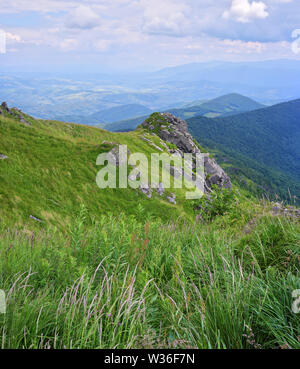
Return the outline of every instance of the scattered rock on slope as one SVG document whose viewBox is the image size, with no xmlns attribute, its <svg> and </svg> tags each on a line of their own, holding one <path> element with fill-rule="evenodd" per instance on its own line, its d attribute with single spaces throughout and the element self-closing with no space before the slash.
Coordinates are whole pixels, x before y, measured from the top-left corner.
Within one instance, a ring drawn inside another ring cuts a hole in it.
<svg viewBox="0 0 300 369">
<path fill-rule="evenodd" d="M 113 148 L 108 152 L 108 159 L 111 164 L 116 164 L 114 165 L 119 166 L 124 163 L 122 162 L 120 162 L 119 152 L 120 148 L 120 144 L 113 142 L 103 141 L 101 145 L 110 146 Z M 128 148 L 127 150 L 127 157 L 124 161 L 125 163 L 127 158 L 127 160 L 128 160 L 131 154 Z"/>
<path fill-rule="evenodd" d="M 25 119 L 23 115 L 22 111 L 16 108 L 9 108 L 6 102 L 3 102 L 0 106 L 0 115 L 7 115 L 13 118 L 17 119 L 22 123 L 26 124 L 27 125 L 31 125 L 31 123 L 26 120 Z"/>
<path fill-rule="evenodd" d="M 300 217 L 300 209 L 297 208 L 293 206 L 288 206 L 284 207 L 283 204 L 279 203 L 275 203 L 273 208 L 272 210 L 272 214 L 275 215 L 283 215 L 287 217 L 291 217 L 299 219 Z"/>
</svg>

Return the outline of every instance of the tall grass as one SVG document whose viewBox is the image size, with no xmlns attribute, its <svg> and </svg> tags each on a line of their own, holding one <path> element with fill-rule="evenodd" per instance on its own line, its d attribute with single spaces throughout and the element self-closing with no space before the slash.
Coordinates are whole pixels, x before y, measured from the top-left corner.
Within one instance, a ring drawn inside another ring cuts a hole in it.
<svg viewBox="0 0 300 369">
<path fill-rule="evenodd" d="M 0 287 L 7 293 L 7 314 L 0 315 L 0 348 L 218 348 L 300 348 L 300 316 L 291 311 L 293 289 L 300 289 L 300 275 L 299 271 L 300 245 L 299 224 L 290 220 L 265 215 L 253 228 L 251 232 L 241 232 L 233 228 L 230 233 L 227 226 L 223 229 L 216 223 L 191 225 L 171 223 L 166 224 L 154 219 L 139 221 L 133 216 L 104 216 L 98 221 L 86 222 L 87 215 L 83 209 L 67 234 L 52 228 L 34 233 L 27 230 L 2 229 L 0 237 Z"/>
</svg>

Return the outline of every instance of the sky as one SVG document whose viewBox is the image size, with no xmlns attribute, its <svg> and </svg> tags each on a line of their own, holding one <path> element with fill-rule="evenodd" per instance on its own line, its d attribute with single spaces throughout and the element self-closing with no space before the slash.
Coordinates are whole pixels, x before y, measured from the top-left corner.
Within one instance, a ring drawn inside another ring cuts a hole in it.
<svg viewBox="0 0 300 369">
<path fill-rule="evenodd" d="M 6 66 L 36 68 L 42 67 L 81 68 L 106 68 L 146 70 L 156 69 L 190 63 L 212 61 L 253 61 L 275 59 L 300 59 L 300 0 L 294 0 L 110 0 L 0 0 L 0 70 Z M 6 40 L 6 50 L 3 49 L 3 34 Z"/>
</svg>

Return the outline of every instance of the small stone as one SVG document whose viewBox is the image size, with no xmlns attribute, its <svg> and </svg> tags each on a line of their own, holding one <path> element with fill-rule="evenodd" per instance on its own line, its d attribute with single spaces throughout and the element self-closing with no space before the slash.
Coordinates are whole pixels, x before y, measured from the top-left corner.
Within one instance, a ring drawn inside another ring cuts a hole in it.
<svg viewBox="0 0 300 369">
<path fill-rule="evenodd" d="M 38 222 L 42 222 L 43 221 L 37 218 L 32 215 L 30 215 L 30 219 L 34 220 Z"/>
<path fill-rule="evenodd" d="M 144 194 L 149 198 L 152 198 L 152 189 L 146 185 L 143 185 L 143 183 L 140 187 L 140 191 Z"/>
<path fill-rule="evenodd" d="M 130 152 L 127 148 L 127 155 L 128 156 L 119 158 L 119 149 L 120 145 L 117 144 L 108 154 L 108 160 L 110 163 L 110 164 L 118 166 L 123 165 L 127 163 L 130 155 L 132 154 Z"/>
<path fill-rule="evenodd" d="M 157 193 L 161 196 L 164 194 L 165 190 L 163 184 L 164 183 L 160 183 L 157 189 Z"/>
<path fill-rule="evenodd" d="M 167 197 L 168 201 L 173 204 L 176 205 L 176 203 L 175 199 L 171 197 Z"/>
</svg>

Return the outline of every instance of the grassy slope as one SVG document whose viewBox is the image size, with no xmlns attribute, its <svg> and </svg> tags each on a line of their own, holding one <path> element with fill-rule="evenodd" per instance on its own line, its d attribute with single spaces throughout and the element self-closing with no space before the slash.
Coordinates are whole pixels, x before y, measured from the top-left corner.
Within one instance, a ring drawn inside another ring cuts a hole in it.
<svg viewBox="0 0 300 369">
<path fill-rule="evenodd" d="M 141 130 L 124 134 L 112 133 L 91 127 L 50 121 L 33 121 L 31 127 L 14 120 L 0 116 L 0 153 L 7 155 L 9 159 L 0 161 L 0 184 L 1 220 L 16 223 L 33 222 L 29 218 L 30 214 L 43 220 L 48 224 L 57 225 L 63 227 L 70 222 L 82 202 L 96 218 L 105 213 L 112 212 L 117 215 L 121 210 L 129 214 L 138 214 L 138 204 L 142 205 L 145 211 L 164 219 L 176 218 L 182 215 L 188 217 L 192 214 L 186 203 L 179 200 L 184 194 L 177 191 L 179 201 L 176 206 L 156 195 L 150 200 L 138 190 L 126 189 L 116 189 L 100 190 L 96 184 L 96 175 L 100 168 L 96 166 L 96 157 L 102 152 L 108 151 L 107 147 L 101 145 L 103 141 L 116 142 L 122 144 L 126 144 L 131 152 L 141 152 L 150 155 L 155 149 L 140 138 L 145 132 Z"/>
<path fill-rule="evenodd" d="M 42 232 L 0 228 L 0 285 L 7 293 L 7 315 L 0 314 L 0 346 L 4 348 L 253 348 L 299 348 L 300 325 L 298 315 L 292 312 L 292 291 L 300 288 L 300 226 L 290 220 L 271 216 L 270 205 L 240 202 L 233 211 L 207 224 L 191 224 L 179 225 L 173 222 L 165 223 L 150 217 L 146 219 L 121 214 L 117 217 L 101 216 L 99 220 L 91 224 L 90 215 L 84 208 L 78 214 L 70 229 L 62 233 L 50 227 Z"/>
<path fill-rule="evenodd" d="M 291 311 L 293 290 L 300 288 L 300 226 L 296 221 L 273 216 L 271 204 L 240 196 L 233 208 L 210 222 L 191 223 L 191 209 L 180 200 L 178 206 L 171 205 L 159 198 L 149 199 L 133 190 L 122 192 L 98 190 L 94 180 L 98 169 L 95 165 L 97 154 L 106 149 L 101 144 L 103 140 L 127 143 L 131 151 L 153 152 L 153 148 L 139 138 L 141 131 L 119 134 L 114 134 L 94 128 L 48 121 L 36 121 L 29 127 L 7 118 L 0 118 L 0 152 L 9 156 L 8 160 L 0 161 L 1 208 L 0 241 L 0 286 L 7 294 L 7 315 L 0 314 L 0 346 L 4 348 L 190 348 L 273 348 L 286 347 L 299 348 L 300 325 L 298 316 Z M 46 221 L 40 224 L 29 219 L 30 213 Z M 177 218 L 184 215 L 185 223 Z M 116 215 L 103 215 L 111 211 Z"/>
</svg>

